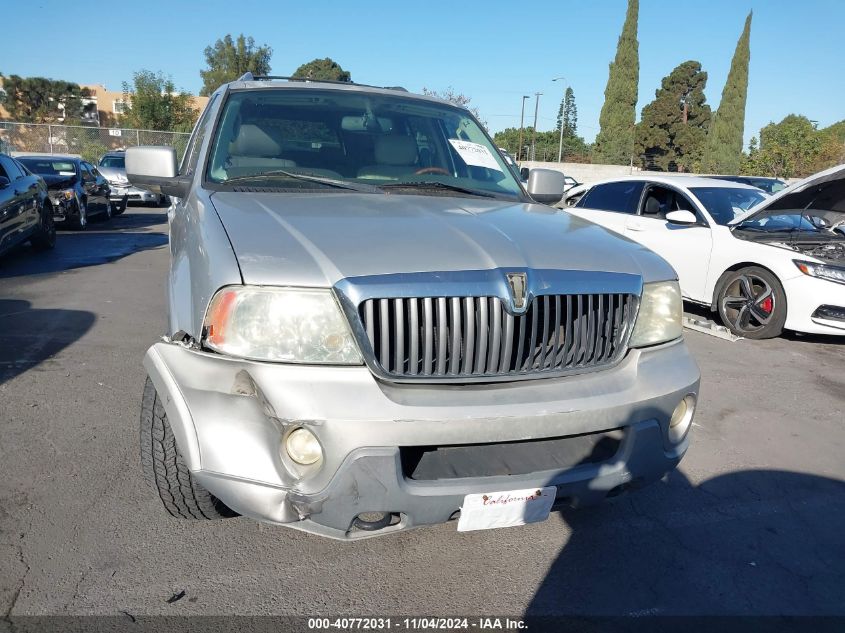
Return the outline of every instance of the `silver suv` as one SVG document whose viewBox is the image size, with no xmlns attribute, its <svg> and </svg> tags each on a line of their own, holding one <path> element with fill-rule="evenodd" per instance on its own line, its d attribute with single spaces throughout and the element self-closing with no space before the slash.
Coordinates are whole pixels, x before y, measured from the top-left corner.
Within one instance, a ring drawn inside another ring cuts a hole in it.
<svg viewBox="0 0 845 633">
<path fill-rule="evenodd" d="M 354 539 L 457 519 L 459 531 L 509 526 L 545 519 L 553 505 L 593 503 L 654 481 L 675 467 L 686 451 L 700 374 L 682 339 L 680 294 L 674 270 L 657 255 L 600 227 L 544 205 L 560 200 L 564 185 L 561 173 L 534 169 L 524 189 L 476 119 L 466 109 L 400 89 L 246 76 L 217 90 L 198 122 L 179 166 L 173 148 L 143 147 L 126 150 L 127 177 L 136 186 L 174 197 L 170 218 L 169 333 L 149 349 L 144 362 L 148 374 L 141 416 L 141 454 L 144 473 L 171 515 L 199 519 L 242 515 L 335 538 Z"/>
</svg>

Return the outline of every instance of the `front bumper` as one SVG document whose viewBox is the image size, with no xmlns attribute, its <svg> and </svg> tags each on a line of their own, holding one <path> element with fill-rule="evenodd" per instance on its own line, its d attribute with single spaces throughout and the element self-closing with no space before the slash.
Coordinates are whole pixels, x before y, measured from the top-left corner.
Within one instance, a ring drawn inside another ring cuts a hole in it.
<svg viewBox="0 0 845 633">
<path fill-rule="evenodd" d="M 76 199 L 56 198 L 58 197 L 50 197 L 53 210 L 53 216 L 54 222 L 58 222 L 75 221 L 79 216 L 79 206 Z"/>
<path fill-rule="evenodd" d="M 110 184 L 111 192 L 110 199 L 115 202 L 126 200 L 128 202 L 136 202 L 147 203 L 156 202 L 160 199 L 158 195 L 149 191 L 126 185 Z"/>
<path fill-rule="evenodd" d="M 575 376 L 494 384 L 462 385 L 400 385 L 377 381 L 366 367 L 324 367 L 283 365 L 236 360 L 163 342 L 150 347 L 144 363 L 165 408 L 181 453 L 197 481 L 239 514 L 336 538 L 359 538 L 410 527 L 444 522 L 455 516 L 466 494 L 555 485 L 558 497 L 574 505 L 594 503 L 626 487 L 634 487 L 654 481 L 677 465 L 687 448 L 688 439 L 674 445 L 667 438 L 668 421 L 675 406 L 686 394 L 698 392 L 699 369 L 681 341 L 647 350 L 631 350 L 622 362 L 609 370 Z M 598 432 L 621 428 L 624 437 L 612 458 L 600 462 L 515 475 L 415 481 L 404 476 L 399 447 L 460 445 L 532 440 Z M 286 432 L 305 425 L 317 436 L 325 453 L 322 462 L 309 470 L 295 466 L 280 449 Z M 399 523 L 376 533 L 352 530 L 353 519 L 362 512 L 388 512 L 400 515 Z"/>
<path fill-rule="evenodd" d="M 787 299 L 787 319 L 785 325 L 787 329 L 806 333 L 845 336 L 845 321 L 837 319 L 823 318 L 824 311 L 818 311 L 821 306 L 845 307 L 845 285 L 834 282 L 805 275 L 800 276 L 784 281 L 783 284 Z"/>
</svg>

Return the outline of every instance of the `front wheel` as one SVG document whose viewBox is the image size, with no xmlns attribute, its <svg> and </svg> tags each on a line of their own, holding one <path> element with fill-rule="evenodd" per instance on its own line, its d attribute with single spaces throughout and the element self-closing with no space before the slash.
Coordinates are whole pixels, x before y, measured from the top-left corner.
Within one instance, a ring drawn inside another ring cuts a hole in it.
<svg viewBox="0 0 845 633">
<path fill-rule="evenodd" d="M 51 205 L 45 204 L 41 210 L 41 221 L 37 230 L 30 239 L 32 246 L 39 250 L 50 250 L 55 247 L 56 239 L 56 229 L 53 216 L 53 210 Z"/>
<path fill-rule="evenodd" d="M 722 282 L 717 300 L 717 307 L 723 323 L 737 336 L 752 339 L 763 339 L 777 337 L 782 333 L 786 319 L 787 308 L 785 293 L 781 284 L 775 275 L 763 268 L 752 266 L 729 273 Z"/>
<path fill-rule="evenodd" d="M 81 231 L 86 229 L 88 223 L 87 210 L 87 202 L 82 199 L 78 199 L 77 203 L 77 207 L 78 213 L 75 223 L 74 228 Z"/>
<path fill-rule="evenodd" d="M 165 411 L 152 382 L 148 376 L 144 387 L 140 420 L 140 453 L 143 475 L 148 484 L 155 490 L 168 513 L 174 517 L 199 520 L 222 519 L 238 515 L 196 482 L 180 454 Z"/>
</svg>

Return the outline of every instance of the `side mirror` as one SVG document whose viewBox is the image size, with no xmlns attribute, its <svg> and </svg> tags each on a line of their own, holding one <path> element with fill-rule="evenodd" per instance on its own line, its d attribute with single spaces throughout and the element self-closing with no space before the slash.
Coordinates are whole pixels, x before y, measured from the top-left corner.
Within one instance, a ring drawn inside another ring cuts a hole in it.
<svg viewBox="0 0 845 633">
<path fill-rule="evenodd" d="M 4 176 L 0 176 L 0 189 L 4 189 L 10 185 L 10 180 Z"/>
<path fill-rule="evenodd" d="M 530 169 L 526 167 L 524 167 L 519 170 L 520 172 L 520 176 L 523 181 L 527 181 L 529 179 Z"/>
<path fill-rule="evenodd" d="M 565 178 L 563 173 L 554 170 L 544 169 L 531 169 L 529 175 L 527 189 L 531 197 L 538 202 L 545 204 L 554 204 L 560 201 L 563 197 L 565 186 Z"/>
<path fill-rule="evenodd" d="M 190 188 L 191 178 L 186 176 L 178 176 L 176 153 L 174 147 L 162 146 L 139 146 L 126 149 L 125 161 L 127 178 L 132 185 L 152 192 L 182 198 L 186 196 Z"/>
<path fill-rule="evenodd" d="M 699 223 L 694 213 L 687 210 L 677 210 L 665 214 L 665 218 L 669 223 L 679 225 L 693 225 Z"/>
</svg>

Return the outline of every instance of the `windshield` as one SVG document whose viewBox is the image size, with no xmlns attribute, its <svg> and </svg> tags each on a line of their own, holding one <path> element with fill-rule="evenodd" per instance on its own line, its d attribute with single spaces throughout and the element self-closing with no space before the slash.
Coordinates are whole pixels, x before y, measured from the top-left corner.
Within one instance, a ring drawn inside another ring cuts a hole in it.
<svg viewBox="0 0 845 633">
<path fill-rule="evenodd" d="M 40 175 L 52 175 L 73 176 L 77 174 L 73 163 L 68 161 L 34 158 L 18 158 L 17 160 L 23 164 L 31 171 Z"/>
<path fill-rule="evenodd" d="M 263 89 L 232 93 L 226 103 L 213 142 L 207 169 L 207 180 L 222 185 L 271 187 L 281 189 L 325 191 L 350 188 L 375 192 L 422 193 L 429 195 L 480 195 L 519 198 L 523 192 L 500 153 L 469 113 L 457 107 L 404 97 L 336 90 Z"/>
<path fill-rule="evenodd" d="M 696 196 L 715 221 L 721 225 L 726 225 L 737 217 L 743 214 L 754 206 L 766 199 L 766 195 L 762 192 L 757 190 L 737 187 L 694 187 L 689 190 Z"/>
<path fill-rule="evenodd" d="M 109 167 L 121 169 L 125 169 L 125 156 L 120 155 L 118 156 L 105 156 L 99 161 L 99 166 L 105 167 Z"/>
</svg>

